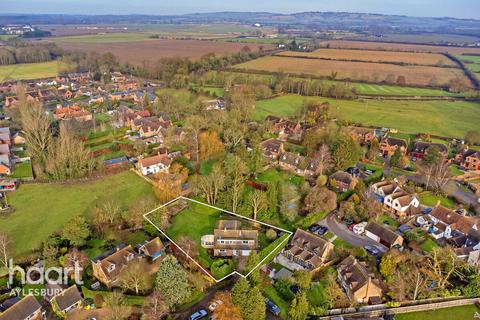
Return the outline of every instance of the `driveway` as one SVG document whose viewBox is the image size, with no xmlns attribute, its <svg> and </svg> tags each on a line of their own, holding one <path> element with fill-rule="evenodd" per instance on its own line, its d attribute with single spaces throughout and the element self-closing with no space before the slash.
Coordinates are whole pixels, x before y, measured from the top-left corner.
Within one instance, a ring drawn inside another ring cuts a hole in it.
<svg viewBox="0 0 480 320">
<path fill-rule="evenodd" d="M 329 228 L 330 231 L 338 237 L 346 241 L 350 244 L 355 247 L 363 247 L 366 245 L 371 245 L 375 246 L 381 250 L 382 254 L 388 251 L 388 248 L 373 240 L 364 236 L 358 235 L 350 231 L 344 224 L 340 222 L 336 216 L 336 211 L 333 211 L 325 218 L 318 223 Z"/>
</svg>

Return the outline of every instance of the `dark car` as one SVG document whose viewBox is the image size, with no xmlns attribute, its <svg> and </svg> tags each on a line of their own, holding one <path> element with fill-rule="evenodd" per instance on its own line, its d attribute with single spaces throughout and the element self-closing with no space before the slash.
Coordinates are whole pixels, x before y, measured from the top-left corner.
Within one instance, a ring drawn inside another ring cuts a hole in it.
<svg viewBox="0 0 480 320">
<path fill-rule="evenodd" d="M 308 229 L 310 232 L 314 233 L 318 231 L 321 227 L 319 224 L 315 224 L 311 225 Z"/>
<path fill-rule="evenodd" d="M 431 213 L 433 209 L 428 207 L 426 209 L 425 207 L 422 211 L 423 214 L 427 214 Z"/>
<path fill-rule="evenodd" d="M 322 236 L 326 233 L 327 233 L 329 229 L 327 228 L 329 227 L 321 226 L 320 227 L 317 231 L 316 233 L 321 236 Z"/>
<path fill-rule="evenodd" d="M 355 167 L 351 167 L 346 170 L 349 174 L 354 175 L 359 175 L 360 173 L 360 172 L 359 168 Z"/>
<path fill-rule="evenodd" d="M 271 312 L 272 313 L 277 316 L 281 313 L 281 309 L 271 301 L 267 298 L 266 297 L 265 302 L 267 310 Z"/>
<path fill-rule="evenodd" d="M 380 252 L 377 247 L 369 245 L 365 245 L 364 248 L 367 252 L 369 254 L 375 256 L 379 254 Z"/>
<path fill-rule="evenodd" d="M 201 319 L 207 316 L 208 313 L 207 312 L 205 309 L 203 309 L 196 311 L 196 312 L 189 316 L 188 320 L 196 320 Z"/>
</svg>

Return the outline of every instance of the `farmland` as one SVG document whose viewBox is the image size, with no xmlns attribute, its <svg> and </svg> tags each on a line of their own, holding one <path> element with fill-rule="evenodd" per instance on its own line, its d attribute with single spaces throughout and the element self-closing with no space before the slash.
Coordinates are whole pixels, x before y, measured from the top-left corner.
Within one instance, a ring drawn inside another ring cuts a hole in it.
<svg viewBox="0 0 480 320">
<path fill-rule="evenodd" d="M 258 50 L 261 45 L 213 41 L 191 40 L 176 40 L 154 39 L 139 41 L 111 42 L 107 45 L 101 42 L 57 42 L 62 49 L 69 50 L 77 50 L 87 52 L 96 52 L 101 54 L 110 52 L 116 55 L 121 61 L 139 65 L 145 61 L 156 61 L 161 58 L 168 57 L 190 58 L 197 59 L 208 53 L 213 53 L 217 55 L 231 54 L 238 52 L 247 45 L 252 50 Z"/>
<path fill-rule="evenodd" d="M 304 97 L 296 95 L 286 95 L 272 99 L 258 101 L 254 116 L 256 120 L 261 120 L 270 114 L 281 116 L 292 116 L 298 108 L 300 108 L 305 100 L 315 100 L 321 102 L 329 102 L 333 109 L 337 111 L 339 119 L 354 122 L 366 126 L 390 127 L 406 133 L 415 133 L 419 131 L 437 135 L 456 137 L 463 137 L 468 130 L 475 130 L 480 122 L 480 104 L 471 102 L 427 101 L 393 101 L 371 100 L 339 100 L 315 97 Z"/>
<path fill-rule="evenodd" d="M 457 58 L 458 58 L 464 62 L 465 66 L 473 72 L 480 73 L 480 56 L 466 55 L 458 55 Z"/>
<path fill-rule="evenodd" d="M 286 57 L 268 56 L 234 66 L 234 68 L 246 70 L 274 72 L 281 72 L 293 74 L 311 75 L 317 77 L 331 77 L 333 73 L 337 79 L 345 79 L 376 82 L 385 81 L 390 77 L 393 82 L 400 76 L 404 76 L 407 84 L 425 86 L 434 84 L 437 86 L 447 85 L 449 81 L 457 77 L 465 77 L 460 69 L 448 68 L 442 68 L 427 66 L 401 66 L 392 64 L 372 63 L 341 61 L 334 61 L 315 59 L 303 59 Z"/>
<path fill-rule="evenodd" d="M 445 46 L 424 45 L 414 44 L 406 44 L 382 42 L 353 41 L 343 40 L 332 40 L 330 41 L 321 42 L 321 46 L 329 46 L 330 48 L 349 49 L 375 50 L 394 51 L 421 52 L 430 52 L 437 53 L 448 52 L 454 54 L 464 54 L 473 53 L 480 54 L 480 48 L 449 47 Z"/>
<path fill-rule="evenodd" d="M 17 80 L 26 80 L 43 78 L 54 77 L 58 75 L 58 73 L 66 66 L 62 62 L 54 61 L 42 63 L 20 64 L 16 64 L 12 65 L 0 66 L 0 82 L 4 80 L 10 79 Z"/>
<path fill-rule="evenodd" d="M 394 63 L 435 66 L 442 65 L 455 66 L 455 63 L 441 54 L 425 53 L 395 52 L 391 52 L 368 50 L 333 49 L 320 49 L 313 52 L 282 52 L 281 55 L 296 57 L 306 57 L 324 59 L 339 60 L 362 61 L 371 62 Z"/>
<path fill-rule="evenodd" d="M 152 34 L 144 33 L 106 33 L 108 34 L 86 35 L 81 35 L 58 37 L 49 39 L 49 41 L 53 41 L 57 43 L 107 43 L 128 42 L 137 41 L 154 40 L 148 37 Z"/>
<path fill-rule="evenodd" d="M 97 203 L 110 199 L 117 201 L 122 206 L 127 206 L 131 204 L 142 196 L 149 196 L 153 198 L 153 192 L 149 184 L 130 171 L 116 175 L 105 177 L 100 180 L 87 183 L 83 182 L 67 184 L 33 184 L 23 185 L 9 197 L 9 203 L 16 211 L 0 219 L 0 231 L 5 232 L 15 238 L 14 249 L 14 255 L 28 254 L 32 249 L 38 249 L 42 241 L 55 232 L 61 229 L 63 225 L 75 216 L 84 215 Z"/>
</svg>

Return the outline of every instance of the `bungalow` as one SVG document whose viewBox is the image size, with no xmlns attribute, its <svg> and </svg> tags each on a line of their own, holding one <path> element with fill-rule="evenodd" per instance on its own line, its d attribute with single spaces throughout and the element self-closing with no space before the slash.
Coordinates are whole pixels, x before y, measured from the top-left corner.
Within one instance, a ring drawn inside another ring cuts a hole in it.
<svg viewBox="0 0 480 320">
<path fill-rule="evenodd" d="M 76 309 L 82 308 L 83 304 L 83 299 L 76 285 L 72 285 L 72 286 L 58 294 L 53 297 L 50 302 L 55 313 L 59 314 L 60 316 L 65 317 L 70 313 Z"/>
<path fill-rule="evenodd" d="M 265 156 L 273 160 L 277 160 L 280 154 L 284 152 L 284 148 L 283 144 L 284 143 L 279 140 L 275 139 L 268 139 L 270 140 L 262 141 L 260 145 L 262 148 Z"/>
<path fill-rule="evenodd" d="M 433 148 L 437 148 L 440 153 L 444 156 L 447 156 L 448 152 L 448 149 L 446 145 L 438 143 L 432 143 L 424 142 L 418 141 L 420 142 L 415 142 L 413 147 L 410 153 L 412 158 L 423 159 L 425 155 L 427 155 L 429 151 Z"/>
<path fill-rule="evenodd" d="M 346 192 L 346 191 L 354 189 L 357 183 L 357 179 L 347 172 L 339 171 L 330 176 L 329 179 L 329 183 L 332 188 L 337 192 Z"/>
<path fill-rule="evenodd" d="M 29 295 L 24 298 L 7 309 L 7 310 L 0 314 L 0 320 L 42 320 L 46 319 L 46 313 L 41 306 L 37 300 L 31 295 Z"/>
<path fill-rule="evenodd" d="M 282 254 L 288 259 L 296 263 L 307 270 L 315 270 L 321 267 L 332 259 L 334 254 L 334 245 L 330 242 L 312 233 L 299 229 L 298 228 L 290 243 L 282 250 Z"/>
<path fill-rule="evenodd" d="M 407 144 L 406 140 L 388 137 L 387 138 L 383 138 L 380 142 L 380 150 L 381 154 L 385 157 L 390 156 L 392 156 L 397 149 L 399 149 L 402 155 L 405 155 L 407 151 Z"/>
<path fill-rule="evenodd" d="M 123 156 L 118 158 L 106 160 L 104 162 L 104 166 L 106 170 L 115 170 L 121 168 L 127 168 L 129 164 L 127 157 Z"/>
<path fill-rule="evenodd" d="M 382 298 L 382 289 L 379 280 L 375 278 L 373 273 L 368 272 L 364 263 L 360 262 L 352 256 L 349 256 L 337 265 L 338 279 L 342 287 L 345 291 L 349 299 L 353 303 L 368 303 L 371 298 Z"/>
<path fill-rule="evenodd" d="M 147 240 L 136 247 L 138 253 L 150 259 L 152 262 L 163 256 L 165 248 L 163 243 L 162 242 L 159 237 L 157 237 L 149 241 Z"/>
<path fill-rule="evenodd" d="M 92 262 L 93 272 L 93 276 L 105 285 L 110 288 L 116 285 L 119 279 L 121 272 L 128 267 L 128 265 L 134 262 L 136 258 L 136 255 L 131 245 L 126 246 L 122 245 L 116 247 L 115 252 L 108 253 L 99 257 L 95 258 Z"/>
<path fill-rule="evenodd" d="M 160 154 L 145 158 L 139 158 L 138 163 L 138 167 L 141 171 L 144 176 L 161 172 L 168 172 L 172 161 L 167 154 Z"/>
<path fill-rule="evenodd" d="M 402 246 L 404 238 L 390 229 L 383 226 L 379 224 L 374 222 L 370 222 L 365 228 L 365 235 L 369 238 L 387 247 L 387 248 L 391 248 L 397 245 Z"/>
</svg>

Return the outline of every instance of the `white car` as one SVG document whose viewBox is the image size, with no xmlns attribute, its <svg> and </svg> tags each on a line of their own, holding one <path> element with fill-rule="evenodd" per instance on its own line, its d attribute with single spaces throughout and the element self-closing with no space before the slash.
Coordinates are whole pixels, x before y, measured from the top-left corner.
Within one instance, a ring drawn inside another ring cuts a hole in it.
<svg viewBox="0 0 480 320">
<path fill-rule="evenodd" d="M 223 301 L 219 300 L 214 300 L 208 307 L 208 308 L 212 313 L 219 305 L 223 304 Z"/>
<path fill-rule="evenodd" d="M 366 222 L 361 222 L 353 227 L 353 232 L 358 235 L 359 235 L 363 234 L 368 223 Z"/>
</svg>

